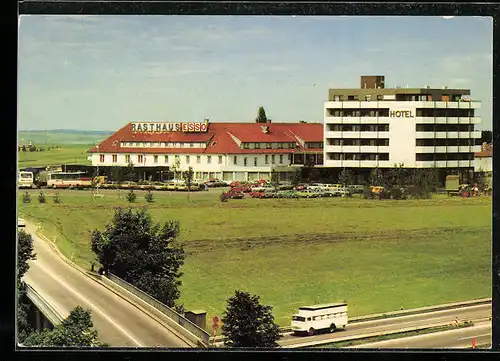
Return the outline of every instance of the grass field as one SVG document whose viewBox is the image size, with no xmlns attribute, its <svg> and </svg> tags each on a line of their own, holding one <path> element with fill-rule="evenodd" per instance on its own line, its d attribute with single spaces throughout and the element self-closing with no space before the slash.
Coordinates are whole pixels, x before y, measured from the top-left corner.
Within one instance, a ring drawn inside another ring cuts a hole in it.
<svg viewBox="0 0 500 361">
<path fill-rule="evenodd" d="M 80 144 L 76 145 L 60 145 L 61 148 L 41 151 L 29 152 L 18 152 L 18 160 L 19 168 L 38 166 L 69 164 L 91 165 L 91 162 L 87 158 L 87 151 L 92 148 L 92 144 Z"/>
<path fill-rule="evenodd" d="M 135 207 L 147 206 L 157 221 L 179 220 L 181 225 L 180 240 L 187 252 L 180 300 L 186 309 L 201 308 L 208 312 L 207 317 L 223 314 L 226 299 L 238 289 L 261 295 L 261 302 L 272 306 L 278 325 L 288 325 L 291 314 L 301 305 L 347 300 L 351 317 L 369 314 L 491 296 L 491 198 L 466 199 L 437 196 L 430 200 L 384 201 L 356 199 L 254 199 L 234 200 L 221 204 L 217 199 L 220 189 L 207 192 L 191 193 L 191 202 L 187 201 L 187 193 L 154 192 L 156 203 L 148 205 L 139 191 Z M 36 198 L 37 191 L 33 190 L 31 204 L 23 204 L 19 199 L 19 209 L 27 218 L 41 222 L 46 235 L 53 238 L 63 253 L 87 269 L 92 259 L 89 243 L 91 229 L 103 229 L 117 206 L 129 207 L 124 191 L 103 191 L 104 198 L 92 199 L 89 191 L 61 191 L 62 204 L 54 204 L 51 197 L 54 191 L 47 191 L 48 204 L 39 204 Z"/>
</svg>

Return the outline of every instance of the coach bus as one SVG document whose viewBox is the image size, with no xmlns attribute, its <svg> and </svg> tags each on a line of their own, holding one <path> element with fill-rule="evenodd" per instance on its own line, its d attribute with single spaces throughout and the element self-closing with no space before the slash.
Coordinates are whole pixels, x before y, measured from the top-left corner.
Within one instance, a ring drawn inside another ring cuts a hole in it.
<svg viewBox="0 0 500 361">
<path fill-rule="evenodd" d="M 21 171 L 19 171 L 18 176 L 18 188 L 33 188 L 34 184 L 34 176 L 33 172 Z"/>
<path fill-rule="evenodd" d="M 91 177 L 84 177 L 85 173 L 83 172 L 49 172 L 47 178 L 47 188 L 76 188 L 78 189 L 89 188 L 92 186 Z"/>
</svg>

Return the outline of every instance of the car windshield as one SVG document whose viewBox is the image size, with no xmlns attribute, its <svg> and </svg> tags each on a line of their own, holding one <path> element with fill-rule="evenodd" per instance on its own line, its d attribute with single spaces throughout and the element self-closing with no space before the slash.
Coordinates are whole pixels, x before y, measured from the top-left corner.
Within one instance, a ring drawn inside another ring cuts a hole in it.
<svg viewBox="0 0 500 361">
<path fill-rule="evenodd" d="M 305 322 L 305 317 L 299 316 L 293 316 L 292 319 L 294 321 Z"/>
</svg>

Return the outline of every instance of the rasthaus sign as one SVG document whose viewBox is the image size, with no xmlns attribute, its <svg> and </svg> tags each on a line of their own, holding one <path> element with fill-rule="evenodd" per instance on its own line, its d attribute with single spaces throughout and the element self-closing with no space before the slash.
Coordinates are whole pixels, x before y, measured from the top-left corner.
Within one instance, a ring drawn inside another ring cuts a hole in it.
<svg viewBox="0 0 500 361">
<path fill-rule="evenodd" d="M 135 122 L 131 123 L 133 133 L 134 132 L 206 132 L 208 129 L 208 120 L 201 122 Z"/>
</svg>

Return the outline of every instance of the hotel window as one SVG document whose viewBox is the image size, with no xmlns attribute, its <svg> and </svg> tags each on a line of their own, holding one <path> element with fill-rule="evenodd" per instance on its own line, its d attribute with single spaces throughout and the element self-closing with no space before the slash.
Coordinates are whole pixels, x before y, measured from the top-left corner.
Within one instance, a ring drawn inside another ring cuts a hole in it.
<svg viewBox="0 0 500 361">
<path fill-rule="evenodd" d="M 265 164 L 269 164 L 269 155 L 265 155 Z"/>
<path fill-rule="evenodd" d="M 101 154 L 99 157 L 101 163 L 103 163 L 105 158 L 104 154 Z"/>
<path fill-rule="evenodd" d="M 266 143 L 266 149 L 272 149 L 272 143 Z"/>
<path fill-rule="evenodd" d="M 138 163 L 142 163 L 143 161 L 143 155 L 138 155 Z"/>
<path fill-rule="evenodd" d="M 247 166 L 247 157 L 245 157 L 244 160 L 244 166 Z"/>
<path fill-rule="evenodd" d="M 179 162 L 180 164 L 180 157 L 177 155 L 175 155 L 175 162 Z"/>
<path fill-rule="evenodd" d="M 154 163 L 158 163 L 158 155 L 154 155 Z"/>
<path fill-rule="evenodd" d="M 278 149 L 283 149 L 283 143 L 278 143 Z"/>
<path fill-rule="evenodd" d="M 249 143 L 243 143 L 243 149 L 249 149 Z"/>
<path fill-rule="evenodd" d="M 190 157 L 188 154 L 186 157 L 186 164 L 190 164 Z"/>
<path fill-rule="evenodd" d="M 288 160 L 290 163 L 292 159 L 292 155 L 290 154 L 288 154 Z"/>
<path fill-rule="evenodd" d="M 168 163 L 168 155 L 165 155 L 164 158 L 164 162 L 167 163 Z"/>
<path fill-rule="evenodd" d="M 115 154 L 113 155 L 112 156 L 112 162 L 115 163 L 117 162 L 117 155 Z"/>
<path fill-rule="evenodd" d="M 237 156 L 234 156 L 233 160 L 233 164 L 235 164 L 236 166 L 237 162 Z"/>
<path fill-rule="evenodd" d="M 207 156 L 207 164 L 211 164 L 211 156 Z"/>
<path fill-rule="evenodd" d="M 201 161 L 201 156 L 197 156 L 196 160 L 197 158 L 197 160 L 198 165 Z"/>
<path fill-rule="evenodd" d="M 275 164 L 275 155 L 272 155 L 271 158 L 271 163 L 274 164 Z"/>
<path fill-rule="evenodd" d="M 279 155 L 279 163 L 282 164 L 283 164 L 283 155 Z"/>
<path fill-rule="evenodd" d="M 260 143 L 255 143 L 255 149 L 260 149 Z"/>
<path fill-rule="evenodd" d="M 223 158 L 222 156 L 218 156 L 218 163 L 221 164 L 222 164 Z"/>
<path fill-rule="evenodd" d="M 126 163 L 130 163 L 131 160 L 130 155 L 125 155 L 125 159 Z"/>
</svg>

